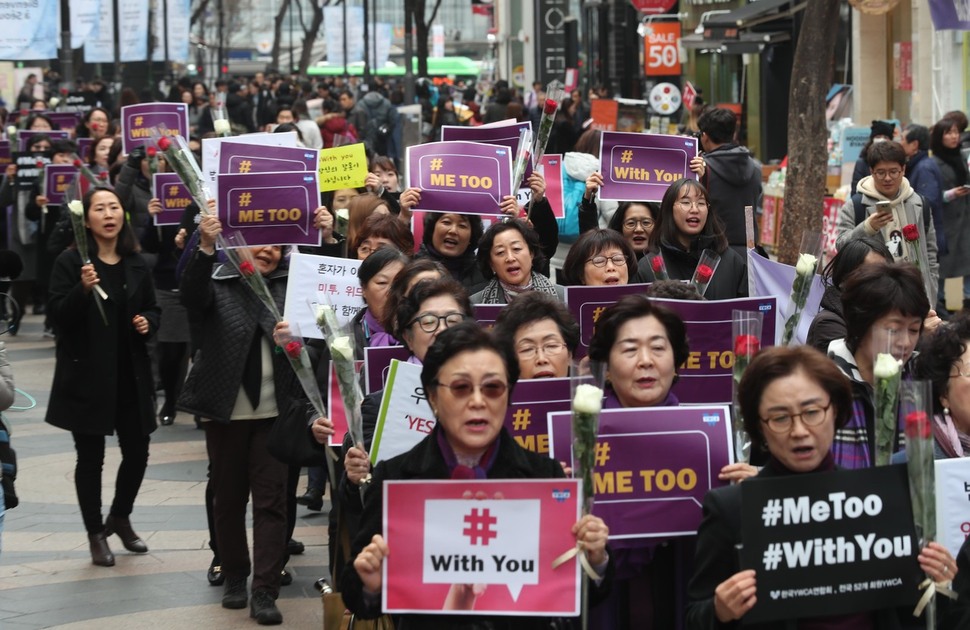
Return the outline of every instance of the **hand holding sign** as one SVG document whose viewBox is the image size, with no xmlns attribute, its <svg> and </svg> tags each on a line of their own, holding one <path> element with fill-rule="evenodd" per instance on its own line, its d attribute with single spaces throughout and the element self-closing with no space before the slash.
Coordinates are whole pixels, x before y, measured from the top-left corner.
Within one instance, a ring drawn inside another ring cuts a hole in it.
<svg viewBox="0 0 970 630">
<path fill-rule="evenodd" d="M 741 619 L 756 603 L 756 576 L 754 570 L 744 570 L 735 574 L 717 586 L 715 590 L 714 605 L 716 617 L 722 624 Z"/>
<path fill-rule="evenodd" d="M 381 535 L 375 534 L 370 542 L 358 555 L 354 561 L 354 567 L 360 577 L 364 587 L 364 591 L 373 595 L 379 594 L 382 589 L 382 577 L 383 561 L 389 554 L 388 546 Z"/>
</svg>

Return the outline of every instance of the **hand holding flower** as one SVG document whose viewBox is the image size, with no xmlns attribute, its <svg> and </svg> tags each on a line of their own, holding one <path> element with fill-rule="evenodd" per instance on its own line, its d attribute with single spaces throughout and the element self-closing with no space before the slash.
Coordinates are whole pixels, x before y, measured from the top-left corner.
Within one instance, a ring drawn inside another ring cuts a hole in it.
<svg viewBox="0 0 970 630">
<path fill-rule="evenodd" d="M 135 331 L 142 335 L 147 335 L 149 332 L 149 322 L 144 316 L 140 315 L 136 315 L 132 320 L 133 328 L 134 326 Z"/>
<path fill-rule="evenodd" d="M 81 283 L 85 293 L 88 293 L 100 282 L 99 277 L 92 263 L 88 263 L 81 267 Z"/>
<path fill-rule="evenodd" d="M 330 437 L 335 432 L 332 421 L 325 417 L 317 417 L 311 424 L 311 432 L 315 440 L 319 443 L 325 445 L 328 443 Z"/>
<path fill-rule="evenodd" d="M 609 528 L 602 519 L 591 514 L 587 514 L 574 524 L 571 530 L 577 542 L 586 551 L 589 562 L 595 567 L 604 563 L 609 559 L 606 551 L 606 545 L 608 540 Z"/>
<path fill-rule="evenodd" d="M 941 544 L 937 542 L 929 542 L 920 552 L 918 558 L 921 569 L 935 582 L 947 582 L 953 579 L 958 572 L 958 565 L 948 550 Z"/>
<path fill-rule="evenodd" d="M 216 239 L 222 231 L 222 225 L 218 218 L 213 214 L 206 214 L 202 216 L 199 226 L 199 233 L 200 235 L 199 246 L 202 251 L 208 254 L 214 254 Z"/>
<path fill-rule="evenodd" d="M 370 472 L 370 462 L 368 457 L 362 448 L 362 444 L 348 449 L 344 463 L 345 467 L 345 471 L 349 480 L 355 485 L 360 485 Z"/>
</svg>

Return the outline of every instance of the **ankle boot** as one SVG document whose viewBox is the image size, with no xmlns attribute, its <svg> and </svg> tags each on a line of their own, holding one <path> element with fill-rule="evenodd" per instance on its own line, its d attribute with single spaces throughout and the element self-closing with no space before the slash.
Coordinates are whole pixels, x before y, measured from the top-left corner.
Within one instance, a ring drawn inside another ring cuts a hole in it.
<svg viewBox="0 0 970 630">
<path fill-rule="evenodd" d="M 105 535 L 106 537 L 116 533 L 122 541 L 125 548 L 130 551 L 136 553 L 144 553 L 148 552 L 148 547 L 133 530 L 131 526 L 130 521 L 127 517 L 120 517 L 109 514 L 105 522 Z"/>
<path fill-rule="evenodd" d="M 88 534 L 89 545 L 92 558 L 93 565 L 110 567 L 115 565 L 115 559 L 108 545 L 105 532 L 103 531 L 95 534 Z"/>
</svg>

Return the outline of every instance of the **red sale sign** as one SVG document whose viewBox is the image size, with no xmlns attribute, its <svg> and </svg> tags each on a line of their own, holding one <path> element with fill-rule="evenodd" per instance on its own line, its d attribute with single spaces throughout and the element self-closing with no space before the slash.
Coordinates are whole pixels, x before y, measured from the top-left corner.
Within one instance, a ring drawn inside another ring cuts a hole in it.
<svg viewBox="0 0 970 630">
<path fill-rule="evenodd" d="M 644 38 L 645 48 L 645 76 L 668 76 L 681 74 L 681 67 L 679 55 L 679 44 L 681 36 L 681 26 L 679 22 L 652 22 L 647 25 Z"/>
<path fill-rule="evenodd" d="M 530 616 L 578 616 L 580 609 L 580 574 L 578 560 L 571 560 L 553 569 L 553 560 L 576 545 L 570 528 L 580 517 L 580 489 L 578 479 L 469 481 L 387 480 L 383 485 L 384 536 L 390 552 L 383 564 L 383 610 L 388 613 L 475 614 Z M 468 496 L 488 498 L 469 500 Z"/>
</svg>

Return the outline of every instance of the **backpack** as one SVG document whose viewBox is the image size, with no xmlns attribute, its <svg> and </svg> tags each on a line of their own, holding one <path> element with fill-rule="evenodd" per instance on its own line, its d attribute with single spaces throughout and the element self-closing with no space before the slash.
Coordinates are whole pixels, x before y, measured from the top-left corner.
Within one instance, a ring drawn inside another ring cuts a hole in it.
<svg viewBox="0 0 970 630">
<path fill-rule="evenodd" d="M 398 111 L 384 99 L 373 109 L 365 99 L 360 99 L 368 116 L 366 128 L 364 132 L 364 136 L 372 151 L 379 155 L 388 155 L 390 141 L 396 122 L 394 114 Z"/>
</svg>

